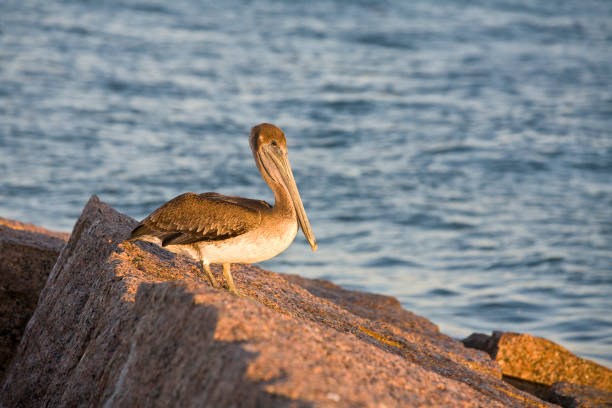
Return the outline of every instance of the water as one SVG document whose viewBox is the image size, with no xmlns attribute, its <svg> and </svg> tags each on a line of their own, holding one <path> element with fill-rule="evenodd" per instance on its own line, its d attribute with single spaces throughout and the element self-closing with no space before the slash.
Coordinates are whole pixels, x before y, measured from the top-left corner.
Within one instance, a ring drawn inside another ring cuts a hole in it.
<svg viewBox="0 0 612 408">
<path fill-rule="evenodd" d="M 320 249 L 313 255 L 301 235 L 287 252 L 261 265 L 272 270 L 328 279 L 342 285 L 397 296 L 407 308 L 434 320 L 445 333 L 461 338 L 474 331 L 504 330 L 533 333 L 557 341 L 576 353 L 612 367 L 612 1 L 402 1 L 214 2 L 64 1 L 7 1 L 0 4 L 0 215 L 69 232 L 89 196 L 94 193 L 120 211 L 140 219 L 171 197 L 186 191 L 210 191 L 273 200 L 253 163 L 247 141 L 249 127 L 265 121 L 282 126 L 289 138 L 290 158 Z"/>
</svg>

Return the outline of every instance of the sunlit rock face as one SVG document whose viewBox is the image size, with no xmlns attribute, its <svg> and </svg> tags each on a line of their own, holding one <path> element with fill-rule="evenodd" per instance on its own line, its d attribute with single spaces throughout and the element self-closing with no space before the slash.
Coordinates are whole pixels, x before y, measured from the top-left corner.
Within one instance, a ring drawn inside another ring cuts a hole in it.
<svg viewBox="0 0 612 408">
<path fill-rule="evenodd" d="M 85 207 L 67 243 L 54 266 L 8 372 L 0 396 L 0 404 L 7 407 L 20 406 L 335 406 L 528 407 L 550 405 L 503 382 L 498 365 L 484 352 L 465 348 L 461 343 L 440 333 L 434 324 L 403 309 L 394 298 L 342 289 L 328 282 L 269 272 L 255 266 L 235 265 L 234 280 L 244 298 L 211 287 L 195 262 L 148 243 L 130 243 L 123 241 L 137 222 L 92 197 Z M 221 272 L 215 268 L 216 277 L 222 282 Z"/>
<path fill-rule="evenodd" d="M 499 364 L 504 379 L 517 387 L 555 403 L 568 407 L 612 406 L 612 370 L 589 360 L 578 357 L 563 347 L 547 339 L 526 334 L 496 331 L 490 335 L 475 333 L 461 341 L 468 347 L 485 351 Z"/>
<path fill-rule="evenodd" d="M 596 387 L 603 390 L 612 391 L 612 370 L 586 359 L 578 357 L 561 346 L 549 340 L 525 334 L 495 331 L 491 336 L 476 333 L 462 341 L 467 346 L 486 351 L 501 367 L 503 375 L 509 376 L 537 383 L 548 385 L 563 381 L 581 385 Z"/>
</svg>

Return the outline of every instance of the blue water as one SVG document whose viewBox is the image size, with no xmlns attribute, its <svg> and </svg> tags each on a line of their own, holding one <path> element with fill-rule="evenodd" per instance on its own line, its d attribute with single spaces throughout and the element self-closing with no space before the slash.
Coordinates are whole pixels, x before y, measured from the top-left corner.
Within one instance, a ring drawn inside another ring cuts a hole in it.
<svg viewBox="0 0 612 408">
<path fill-rule="evenodd" d="M 89 196 L 94 193 L 122 212 L 139 219 L 169 199 L 185 191 L 213 191 L 269 200 L 273 198 L 254 166 L 247 139 L 250 126 L 266 121 L 280 125 L 288 136 L 291 161 L 320 249 L 312 253 L 301 235 L 287 252 L 261 265 L 272 270 L 328 279 L 341 285 L 397 296 L 408 309 L 432 319 L 444 332 L 460 338 L 474 331 L 504 330 L 533 333 L 556 341 L 578 354 L 612 366 L 612 2 L 608 1 L 330 1 L 105 1 L 6 1 L 0 2 L 0 215 L 69 232 Z"/>
</svg>

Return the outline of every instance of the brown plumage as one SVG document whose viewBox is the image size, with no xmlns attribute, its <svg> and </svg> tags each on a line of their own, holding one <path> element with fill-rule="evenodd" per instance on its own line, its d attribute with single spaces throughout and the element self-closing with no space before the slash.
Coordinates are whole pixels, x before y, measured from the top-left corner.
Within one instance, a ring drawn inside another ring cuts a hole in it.
<svg viewBox="0 0 612 408">
<path fill-rule="evenodd" d="M 140 237 L 155 234 L 161 241 L 162 246 L 186 244 L 190 244 L 202 241 L 218 241 L 238 236 L 258 226 L 261 220 L 261 211 L 271 209 L 271 205 L 264 201 L 250 199 L 234 196 L 227 196 L 211 192 L 199 194 L 190 192 L 178 196 L 168 202 L 147 217 L 132 231 L 130 239 L 134 240 Z"/>
<path fill-rule="evenodd" d="M 300 198 L 287 157 L 286 139 L 282 131 L 274 125 L 262 124 L 252 129 L 249 141 L 256 164 L 262 176 L 275 195 L 275 205 L 272 206 L 264 201 L 212 193 L 185 193 L 167 202 L 144 219 L 131 233 L 129 240 L 144 240 L 153 242 L 173 252 L 186 254 L 200 261 L 213 286 L 219 286 L 210 269 L 209 263 L 222 263 L 225 278 L 231 291 L 237 293 L 230 271 L 230 263 L 240 262 L 245 263 L 259 262 L 272 257 L 283 251 L 294 239 L 299 224 L 313 249 L 316 250 L 316 242 Z"/>
</svg>

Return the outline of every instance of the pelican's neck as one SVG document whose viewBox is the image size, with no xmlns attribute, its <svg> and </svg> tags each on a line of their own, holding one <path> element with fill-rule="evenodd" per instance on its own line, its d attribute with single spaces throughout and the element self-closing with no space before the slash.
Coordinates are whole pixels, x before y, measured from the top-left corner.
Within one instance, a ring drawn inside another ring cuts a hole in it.
<svg viewBox="0 0 612 408">
<path fill-rule="evenodd" d="M 293 202 L 287 189 L 284 185 L 275 182 L 271 180 L 268 185 L 273 192 L 275 197 L 275 202 L 273 207 L 273 211 L 281 214 L 285 216 L 290 217 L 297 220 L 295 208 Z"/>
<path fill-rule="evenodd" d="M 274 180 L 265 169 L 257 152 L 253 149 L 253 156 L 257 167 L 263 179 L 274 194 L 275 198 L 275 202 L 272 211 L 283 216 L 295 219 L 297 222 L 297 216 L 294 205 L 288 190 L 283 184 Z"/>
</svg>

